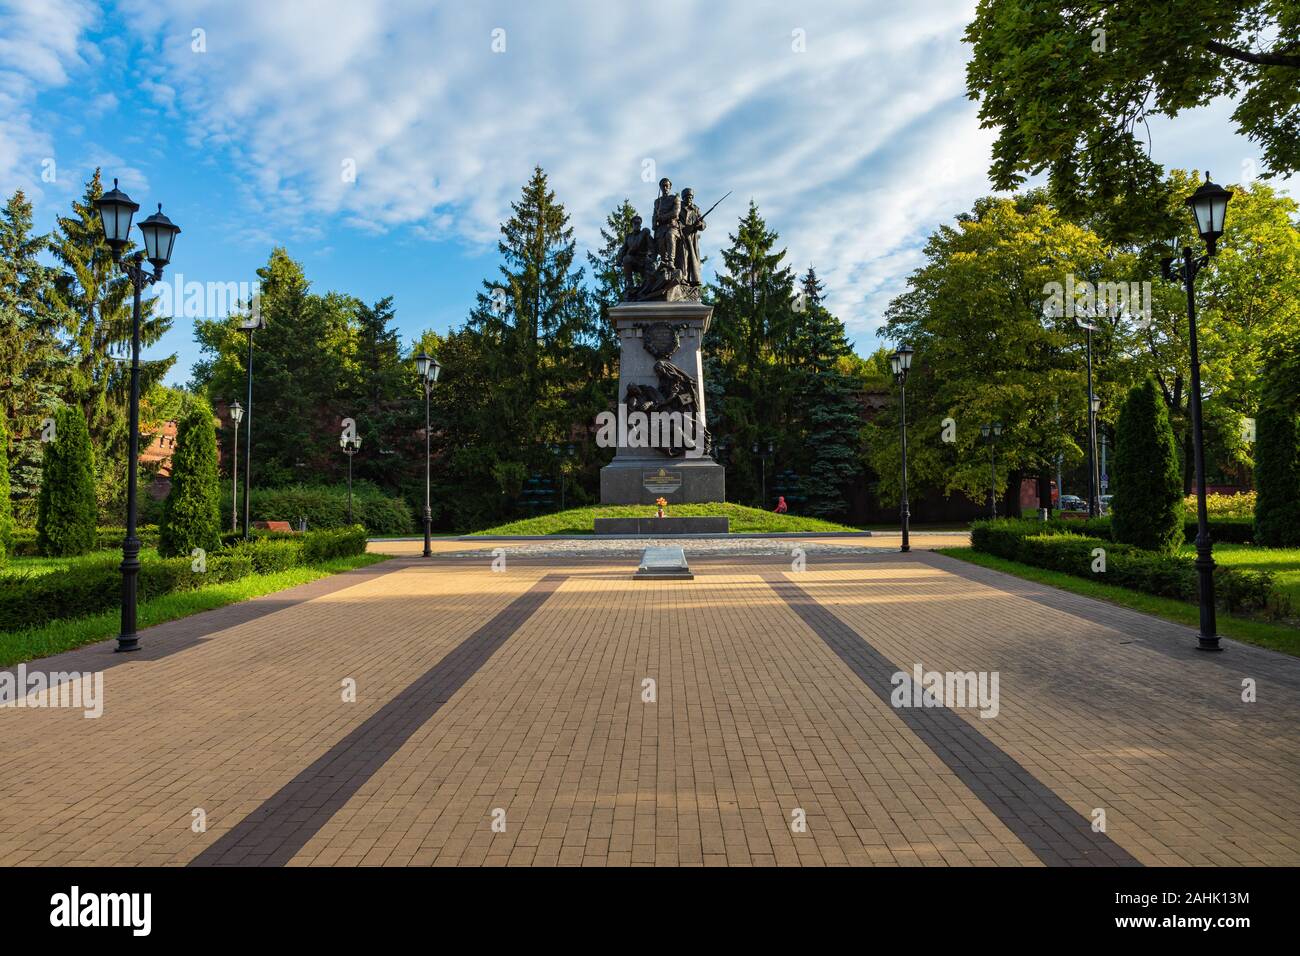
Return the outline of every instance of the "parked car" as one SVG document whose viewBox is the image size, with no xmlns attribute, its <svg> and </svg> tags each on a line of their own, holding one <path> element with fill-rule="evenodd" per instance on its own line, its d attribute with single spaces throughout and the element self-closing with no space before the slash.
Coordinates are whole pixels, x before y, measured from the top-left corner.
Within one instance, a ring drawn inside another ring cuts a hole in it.
<svg viewBox="0 0 1300 956">
<path fill-rule="evenodd" d="M 1103 514 L 1109 514 L 1111 501 L 1113 496 L 1109 494 L 1100 496 L 1099 500 Z"/>
<path fill-rule="evenodd" d="M 1058 499 L 1057 506 L 1058 510 L 1066 512 L 1087 512 L 1087 503 L 1078 496 L 1070 495 L 1061 495 Z"/>
</svg>

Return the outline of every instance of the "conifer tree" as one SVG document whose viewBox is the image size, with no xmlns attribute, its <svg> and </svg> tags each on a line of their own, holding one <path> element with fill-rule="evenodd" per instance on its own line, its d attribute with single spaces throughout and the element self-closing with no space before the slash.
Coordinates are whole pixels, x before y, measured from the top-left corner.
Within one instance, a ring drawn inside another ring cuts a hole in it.
<svg viewBox="0 0 1300 956">
<path fill-rule="evenodd" d="M 1173 552 L 1183 543 L 1184 509 L 1178 455 L 1166 405 L 1153 379 L 1148 378 L 1129 391 L 1117 422 L 1111 509 L 1114 539 L 1152 551 Z"/>
<path fill-rule="evenodd" d="M 159 530 L 159 553 L 165 557 L 188 555 L 195 547 L 214 552 L 220 545 L 219 493 L 215 425 L 211 410 L 202 401 L 192 401 L 178 424 L 176 444 L 172 459 L 171 487 L 164 504 Z"/>
<path fill-rule="evenodd" d="M 43 554 L 51 556 L 73 556 L 87 553 L 93 549 L 96 537 L 96 511 L 94 455 L 85 418 L 80 408 L 74 405 L 59 409 L 54 418 L 54 437 L 46 444 L 36 523 L 38 547 Z"/>
<path fill-rule="evenodd" d="M 47 246 L 49 238 L 32 232 L 32 206 L 20 190 L 9 199 L 0 215 L 0 419 L 6 421 L 13 447 L 10 458 L 11 491 L 19 509 L 31 520 L 40 486 L 41 430 L 43 421 L 57 409 L 69 362 L 58 342 L 59 317 L 52 301 L 52 270 L 37 258 Z"/>
</svg>

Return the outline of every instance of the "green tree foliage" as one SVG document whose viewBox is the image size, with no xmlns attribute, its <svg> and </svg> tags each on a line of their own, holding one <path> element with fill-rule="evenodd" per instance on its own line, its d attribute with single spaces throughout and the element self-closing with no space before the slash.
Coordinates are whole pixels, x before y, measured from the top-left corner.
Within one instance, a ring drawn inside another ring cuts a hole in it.
<svg viewBox="0 0 1300 956">
<path fill-rule="evenodd" d="M 583 268 L 575 267 L 576 249 L 567 214 L 538 167 L 512 207 L 512 215 L 501 227 L 499 276 L 485 281 L 464 327 L 448 335 L 438 356 L 446 368 L 434 393 L 436 442 L 441 474 L 434 508 L 447 507 L 477 523 L 510 514 L 529 474 L 554 474 L 556 464 L 549 446 L 573 441 L 577 427 L 585 431 L 598 412 L 612 405 L 607 349 L 602 347 L 600 318 L 583 286 Z M 592 445 L 580 441 L 571 469 L 588 477 L 582 484 L 591 488 L 602 457 Z"/>
<path fill-rule="evenodd" d="M 338 444 L 344 418 L 357 416 L 350 400 L 364 381 L 355 360 L 357 301 L 338 293 L 314 294 L 300 264 L 292 259 L 282 247 L 274 249 L 266 266 L 258 270 L 260 294 L 257 306 L 267 326 L 255 333 L 253 355 L 254 389 L 252 423 L 253 486 L 278 486 L 343 474 L 346 464 Z M 234 314 L 196 322 L 196 335 L 206 359 L 194 368 L 194 382 L 213 402 L 245 400 L 248 338 L 241 326 L 250 316 Z M 241 430 L 241 444 L 249 432 Z"/>
<path fill-rule="evenodd" d="M 59 317 L 52 300 L 53 269 L 41 263 L 39 256 L 49 240 L 32 232 L 32 206 L 20 190 L 9 199 L 0 215 L 0 418 L 7 422 L 13 446 L 10 462 L 11 487 L 18 514 L 28 525 L 34 519 L 36 500 L 39 491 L 42 450 L 40 436 L 43 421 L 58 407 L 68 364 L 58 339 Z"/>
<path fill-rule="evenodd" d="M 1300 348 L 1294 340 L 1271 364 L 1256 422 L 1256 472 L 1255 543 L 1273 547 L 1300 547 Z"/>
<path fill-rule="evenodd" d="M 1148 121 L 1152 116 L 1173 116 L 1222 96 L 1234 97 L 1236 129 L 1262 148 L 1266 176 L 1287 175 L 1300 167 L 1300 18 L 1292 0 L 1181 0 L 1153 11 L 1150 4 L 1124 0 L 982 0 L 964 38 L 974 47 L 967 69 L 968 95 L 981 101 L 980 121 L 998 131 L 990 177 L 996 189 L 1012 189 L 1030 175 L 1048 171 L 1054 200 L 1071 217 L 1089 212 L 1102 217 L 1104 234 L 1117 241 L 1137 236 L 1171 235 L 1167 186 L 1158 164 L 1149 158 Z"/>
<path fill-rule="evenodd" d="M 939 487 L 947 493 L 960 492 L 977 501 L 987 497 L 990 480 L 987 451 L 980 439 L 981 424 L 1000 419 L 1005 427 L 998 449 L 998 483 L 1011 514 L 1018 513 L 1020 480 L 1054 469 L 1058 459 L 1078 463 L 1085 455 L 1087 422 L 1085 339 L 1075 324 L 1075 317 L 1097 319 L 1095 304 L 1066 295 L 1072 283 L 1100 281 L 1114 265 L 1102 240 L 1091 231 L 1063 219 L 1039 192 L 1011 199 L 982 199 L 953 225 L 942 225 L 925 246 L 925 263 L 910 276 L 907 290 L 888 306 L 886 333 L 893 342 L 910 344 L 916 351 L 908 383 L 909 477 L 917 487 Z M 867 432 L 870 462 L 879 479 L 882 500 L 898 501 L 900 465 L 899 425 L 896 403 L 874 421 Z M 1094 337 L 1095 389 L 1104 399 L 1114 392 L 1110 370 L 1115 350 L 1113 324 L 1106 322 Z"/>
<path fill-rule="evenodd" d="M 85 417 L 79 406 L 61 408 L 54 417 L 54 438 L 46 445 L 36 523 L 38 547 L 44 555 L 71 556 L 88 553 L 94 547 L 97 515 L 94 456 Z"/>
<path fill-rule="evenodd" d="M 761 452 L 770 440 L 775 447 L 769 470 L 779 470 L 783 463 L 803 457 L 798 433 L 785 427 L 790 420 L 795 380 L 790 373 L 798 324 L 794 305 L 795 275 L 785 262 L 786 250 L 776 247 L 780 235 L 769 227 L 752 201 L 721 254 L 722 265 L 709 291 L 714 305 L 713 321 L 704 341 L 704 350 L 709 359 L 705 374 L 711 386 L 706 402 L 710 431 L 726 451 L 728 498 L 770 508 L 770 502 L 761 500 L 761 457 L 751 451 L 757 443 Z"/>
<path fill-rule="evenodd" d="M 172 458 L 171 488 L 164 504 L 159 531 L 159 551 L 165 558 L 189 554 L 195 547 L 214 552 L 220 545 L 221 526 L 219 512 L 220 492 L 218 484 L 216 435 L 214 419 L 210 408 L 203 401 L 192 401 L 178 423 L 176 446 Z"/>
<path fill-rule="evenodd" d="M 797 301 L 796 315 L 799 320 L 793 350 L 799 363 L 795 372 L 798 398 L 797 417 L 802 426 L 807 472 L 802 480 L 803 510 L 818 517 L 844 517 L 848 510 L 847 488 L 861 473 L 860 438 L 862 424 L 852 378 L 840 368 L 852 353 L 843 325 L 823 304 L 823 287 L 811 265 L 801 281 L 802 296 Z"/>
<path fill-rule="evenodd" d="M 1148 379 L 1132 388 L 1118 418 L 1111 490 L 1112 527 L 1115 540 L 1153 551 L 1172 552 L 1183 542 L 1184 509 L 1180 466 L 1167 408 L 1154 381 Z"/>
</svg>

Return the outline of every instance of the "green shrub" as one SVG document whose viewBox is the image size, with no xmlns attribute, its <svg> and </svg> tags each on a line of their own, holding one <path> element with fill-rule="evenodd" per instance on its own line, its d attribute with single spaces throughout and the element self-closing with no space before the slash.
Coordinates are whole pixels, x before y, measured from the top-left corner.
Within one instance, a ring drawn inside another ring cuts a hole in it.
<svg viewBox="0 0 1300 956">
<path fill-rule="evenodd" d="M 40 551 L 35 529 L 16 529 L 11 536 L 11 554 L 16 557 L 30 557 L 40 555 Z M 96 529 L 93 551 L 122 549 L 125 536 L 125 528 L 100 527 Z M 144 547 L 156 547 L 158 542 L 158 530 L 156 526 L 144 525 L 137 528 L 137 535 Z"/>
<path fill-rule="evenodd" d="M 78 406 L 60 408 L 54 415 L 55 434 L 44 451 L 36 528 L 38 547 L 42 554 L 54 556 L 73 556 L 87 553 L 94 549 L 97 509 L 93 452 L 85 418 Z"/>
<path fill-rule="evenodd" d="M 239 543 L 231 549 L 230 554 L 247 556 L 251 560 L 254 570 L 260 574 L 271 573 L 286 570 L 303 563 L 304 542 L 299 535 L 299 539 L 289 539 L 265 537 L 255 537 L 246 542 Z"/>
<path fill-rule="evenodd" d="M 367 530 L 358 524 L 350 527 L 311 532 L 304 535 L 302 559 L 305 564 L 314 564 L 333 559 L 357 555 L 365 553 L 367 544 Z"/>
<path fill-rule="evenodd" d="M 1293 351 L 1271 365 L 1262 387 L 1261 403 L 1256 422 L 1255 477 L 1257 492 L 1254 517 L 1256 542 L 1273 547 L 1291 547 L 1300 545 L 1300 380 L 1300 355 Z"/>
<path fill-rule="evenodd" d="M 1184 516 L 1179 460 L 1166 406 L 1153 380 L 1149 378 L 1131 390 L 1121 410 L 1117 424 L 1111 511 L 1113 535 L 1116 540 L 1155 552 L 1172 553 L 1181 543 Z"/>
<path fill-rule="evenodd" d="M 254 488 L 251 495 L 251 515 L 253 521 L 289 521 L 295 528 L 301 516 L 307 518 L 308 530 L 342 528 L 349 526 L 347 486 L 299 485 L 281 488 L 262 489 Z M 358 482 L 354 485 L 353 522 L 363 526 L 372 534 L 408 534 L 415 526 L 410 506 L 403 498 L 387 496 L 375 486 L 365 482 Z M 229 489 L 225 490 L 223 513 L 229 513 Z"/>
<path fill-rule="evenodd" d="M 218 488 L 216 436 L 212 413 L 202 403 L 194 403 L 182 417 L 178 425 L 175 451 L 172 460 L 171 489 L 164 504 L 158 547 L 161 555 L 168 557 L 187 555 L 196 547 L 211 552 L 220 546 L 219 492 Z"/>
<path fill-rule="evenodd" d="M 1191 556 L 1153 552 L 1102 538 L 1073 534 L 1058 528 L 1043 528 L 1043 523 L 1030 520 L 977 521 L 972 527 L 971 540 L 973 549 L 1025 564 L 1113 584 L 1153 595 L 1194 602 L 1198 597 L 1198 574 Z M 1267 609 L 1276 598 L 1273 575 L 1269 572 L 1219 566 L 1215 572 L 1216 600 L 1229 610 L 1257 611 Z M 1093 572 L 1098 547 L 1105 551 L 1105 572 Z"/>
</svg>

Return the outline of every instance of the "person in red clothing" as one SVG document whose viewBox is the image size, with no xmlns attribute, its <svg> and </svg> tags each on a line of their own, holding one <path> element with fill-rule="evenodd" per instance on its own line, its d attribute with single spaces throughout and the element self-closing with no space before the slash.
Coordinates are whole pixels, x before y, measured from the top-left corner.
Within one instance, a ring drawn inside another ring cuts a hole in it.
<svg viewBox="0 0 1300 956">
<path fill-rule="evenodd" d="M 779 496 L 778 502 L 773 511 L 778 514 L 783 514 L 787 513 L 788 509 L 784 496 Z"/>
</svg>

